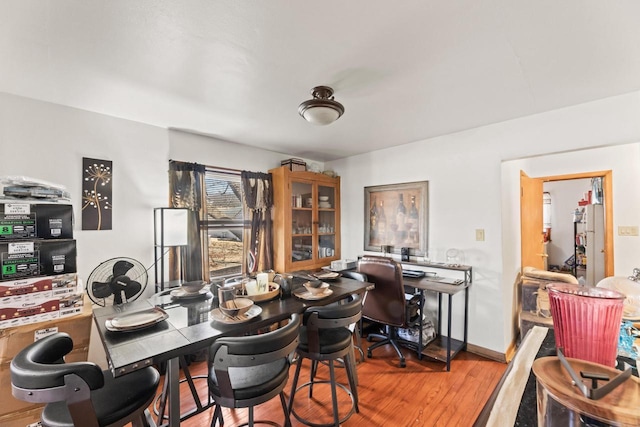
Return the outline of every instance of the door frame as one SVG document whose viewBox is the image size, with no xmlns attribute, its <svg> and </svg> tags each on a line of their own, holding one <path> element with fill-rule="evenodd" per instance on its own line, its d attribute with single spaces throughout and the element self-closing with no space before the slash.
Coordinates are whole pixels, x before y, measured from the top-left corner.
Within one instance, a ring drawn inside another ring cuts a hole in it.
<svg viewBox="0 0 640 427">
<path fill-rule="evenodd" d="M 597 171 L 558 175 L 538 177 L 530 177 L 543 182 L 562 181 L 578 179 L 601 177 L 603 178 L 604 208 L 605 206 L 605 231 L 604 240 L 605 262 L 605 278 L 614 275 L 614 268 L 613 221 L 612 170 L 606 170 L 604 171 Z M 522 247 L 525 247 L 526 242 L 521 242 Z M 523 231 L 521 222 L 521 236 Z M 542 203 L 539 208 L 542 210 Z"/>
</svg>

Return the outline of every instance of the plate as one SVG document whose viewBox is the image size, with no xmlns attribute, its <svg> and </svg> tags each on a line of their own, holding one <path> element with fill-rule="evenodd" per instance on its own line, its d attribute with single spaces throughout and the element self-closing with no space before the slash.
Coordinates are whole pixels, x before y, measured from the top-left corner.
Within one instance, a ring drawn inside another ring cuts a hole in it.
<svg viewBox="0 0 640 427">
<path fill-rule="evenodd" d="M 270 300 L 275 298 L 280 295 L 280 288 L 279 284 L 273 282 L 269 282 L 268 287 L 269 285 L 269 291 L 265 293 L 261 294 L 249 295 L 244 295 L 242 296 L 257 302 L 261 302 Z"/>
<path fill-rule="evenodd" d="M 177 299 L 190 299 L 199 297 L 206 294 L 210 290 L 206 287 L 201 289 L 197 292 L 191 293 L 181 288 L 175 289 L 170 292 L 171 296 Z"/>
<path fill-rule="evenodd" d="M 105 327 L 110 331 L 118 331 L 120 332 L 133 331 L 146 328 L 154 325 L 168 318 L 168 314 L 162 309 L 159 307 L 153 307 L 153 308 L 108 319 L 105 322 Z"/>
<path fill-rule="evenodd" d="M 257 305 L 253 305 L 244 315 L 233 318 L 229 318 L 221 312 L 219 308 L 211 309 L 211 315 L 214 320 L 223 323 L 228 324 L 232 324 L 243 323 L 248 321 L 260 315 L 262 311 L 261 307 Z"/>
<path fill-rule="evenodd" d="M 621 276 L 610 276 L 597 283 L 596 287 L 613 290 L 621 293 L 626 296 L 623 306 L 623 312 L 622 316 L 624 320 L 635 321 L 640 320 L 640 284 L 625 277 Z"/>
<path fill-rule="evenodd" d="M 307 300 L 319 300 L 329 296 L 333 293 L 333 290 L 329 288 L 322 293 L 315 295 L 310 292 L 303 287 L 293 290 L 293 293 L 296 297 Z"/>
<path fill-rule="evenodd" d="M 337 280 L 341 275 L 340 273 L 331 271 L 324 271 L 322 272 L 314 273 L 314 277 L 315 277 L 320 280 L 329 280 L 329 281 L 333 280 Z"/>
</svg>

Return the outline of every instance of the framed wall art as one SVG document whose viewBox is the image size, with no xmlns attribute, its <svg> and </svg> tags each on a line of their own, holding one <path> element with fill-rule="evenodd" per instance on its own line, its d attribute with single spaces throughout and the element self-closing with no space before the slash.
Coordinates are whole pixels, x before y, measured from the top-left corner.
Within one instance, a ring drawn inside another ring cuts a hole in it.
<svg viewBox="0 0 640 427">
<path fill-rule="evenodd" d="M 82 221 L 82 230 L 112 230 L 112 161 L 87 158 L 83 158 L 82 186 L 83 190 Z"/>
<path fill-rule="evenodd" d="M 409 254 L 413 256 L 423 256 L 427 253 L 428 231 L 428 181 L 365 187 L 365 218 L 364 249 L 370 251 L 379 251 L 400 253 L 402 248 L 409 248 Z"/>
</svg>

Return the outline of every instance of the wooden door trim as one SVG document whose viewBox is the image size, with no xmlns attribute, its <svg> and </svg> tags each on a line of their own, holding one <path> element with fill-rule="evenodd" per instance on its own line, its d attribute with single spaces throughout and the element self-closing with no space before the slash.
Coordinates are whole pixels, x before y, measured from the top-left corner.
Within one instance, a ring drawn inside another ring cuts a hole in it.
<svg viewBox="0 0 640 427">
<path fill-rule="evenodd" d="M 546 182 L 569 180 L 599 177 L 603 177 L 603 186 L 605 213 L 605 277 L 613 276 L 614 272 L 613 220 L 612 174 L 612 170 L 606 170 L 602 171 L 598 171 L 578 173 L 531 178 L 534 179 L 539 179 Z"/>
</svg>

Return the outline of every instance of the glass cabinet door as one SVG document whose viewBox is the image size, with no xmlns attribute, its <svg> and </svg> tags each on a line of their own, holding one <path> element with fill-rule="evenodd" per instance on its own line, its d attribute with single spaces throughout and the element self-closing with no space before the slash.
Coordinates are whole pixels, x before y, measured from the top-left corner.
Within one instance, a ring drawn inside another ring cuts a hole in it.
<svg viewBox="0 0 640 427">
<path fill-rule="evenodd" d="M 291 195 L 292 219 L 292 229 L 291 236 L 292 242 L 291 262 L 298 262 L 313 259 L 313 235 L 314 231 L 313 216 L 313 185 L 309 183 L 299 182 L 293 182 Z"/>
<path fill-rule="evenodd" d="M 318 259 L 334 257 L 336 248 L 336 239 L 335 235 L 336 225 L 336 192 L 334 187 L 330 186 L 325 186 L 319 185 L 317 192 L 317 205 L 318 219 L 317 224 L 318 228 L 317 233 L 317 255 Z"/>
</svg>

